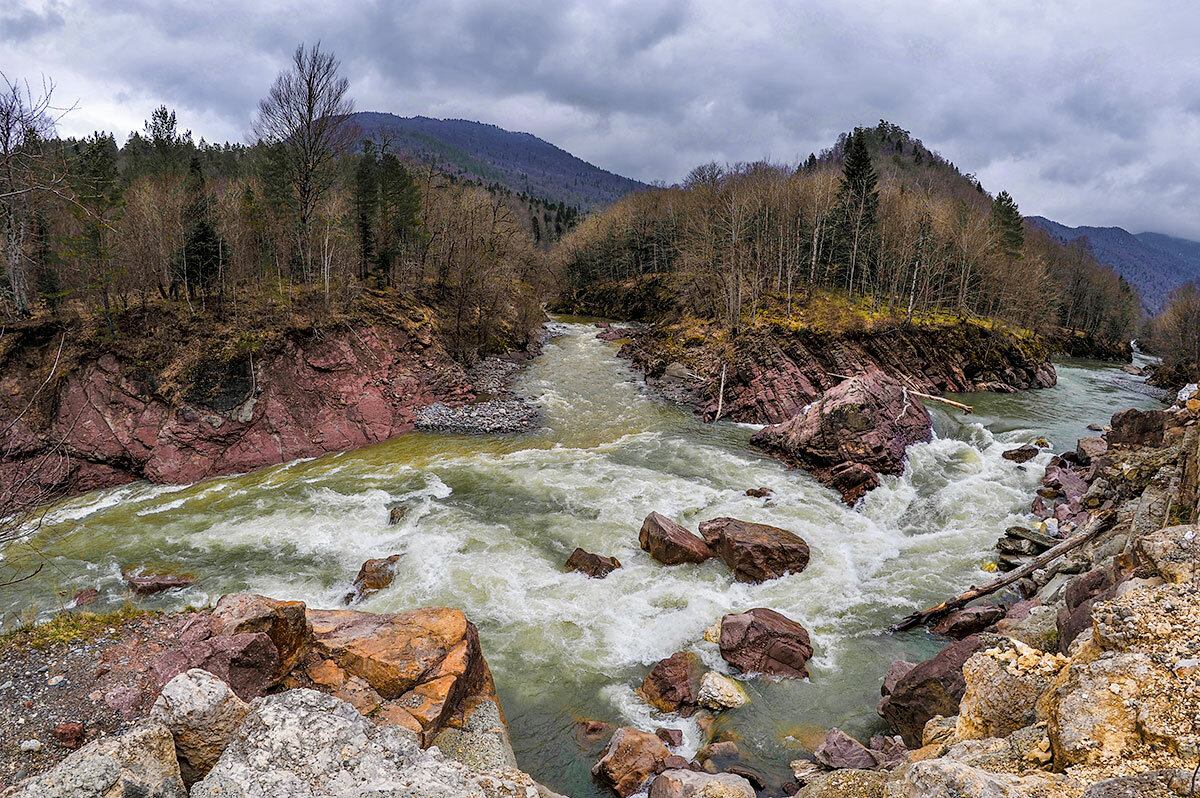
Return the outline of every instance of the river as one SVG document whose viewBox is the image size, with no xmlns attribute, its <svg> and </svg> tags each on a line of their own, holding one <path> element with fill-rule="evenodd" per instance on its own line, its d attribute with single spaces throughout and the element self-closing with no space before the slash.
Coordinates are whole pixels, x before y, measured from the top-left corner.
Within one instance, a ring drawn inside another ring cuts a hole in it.
<svg viewBox="0 0 1200 798">
<path fill-rule="evenodd" d="M 596 755 L 575 739 L 575 720 L 589 718 L 652 729 L 660 725 L 684 729 L 686 753 L 694 753 L 701 736 L 695 722 L 655 716 L 633 693 L 650 665 L 678 650 L 696 650 L 710 669 L 726 670 L 714 646 L 702 641 L 703 630 L 724 614 L 761 606 L 777 609 L 810 629 L 815 650 L 810 681 L 746 681 L 752 704 L 720 716 L 715 728 L 733 738 L 756 766 L 783 775 L 787 762 L 812 747 L 831 725 L 863 738 L 884 729 L 874 710 L 881 678 L 892 659 L 928 657 L 941 644 L 922 629 L 894 637 L 881 632 L 890 622 L 985 578 L 980 569 L 1005 526 L 1029 520 L 1025 513 L 1050 453 L 1020 467 L 1000 457 L 1004 449 L 1045 436 L 1061 451 L 1121 407 L 1161 405 L 1118 386 L 1134 381 L 1109 364 L 1069 361 L 1059 364 L 1058 387 L 1006 396 L 973 394 L 959 399 L 977 405 L 975 416 L 951 416 L 934 406 L 936 438 L 910 449 L 906 474 L 888 478 L 853 510 L 809 477 L 747 449 L 752 427 L 733 423 L 703 424 L 690 412 L 645 394 L 640 380 L 588 324 L 568 323 L 522 373 L 515 387 L 544 408 L 544 427 L 533 434 L 479 438 L 414 433 L 371 447 L 181 487 L 136 484 L 77 497 L 55 508 L 28 546 L 45 566 L 35 578 L 0 590 L 7 625 L 53 612 L 79 588 L 100 587 L 102 610 L 123 602 L 122 567 L 142 564 L 191 571 L 200 579 L 188 590 L 144 600 L 145 606 L 167 609 L 207 605 L 228 591 L 249 591 L 336 608 L 363 560 L 402 552 L 394 585 L 364 601 L 360 608 L 384 613 L 424 605 L 459 606 L 478 626 L 522 767 L 550 787 L 576 797 L 604 795 L 587 773 Z M 667 568 L 653 561 L 637 547 L 640 521 L 654 509 L 694 529 L 701 520 L 727 515 L 791 529 L 810 543 L 813 557 L 806 572 L 760 585 L 737 584 L 721 562 Z M 575 546 L 620 559 L 624 566 L 602 581 L 563 571 L 562 564 Z M 406 501 L 411 509 L 401 525 L 387 526 L 388 503 Z M 768 500 L 749 498 L 745 489 L 766 486 L 775 492 Z M 10 565 L 23 552 L 9 548 Z"/>
</svg>

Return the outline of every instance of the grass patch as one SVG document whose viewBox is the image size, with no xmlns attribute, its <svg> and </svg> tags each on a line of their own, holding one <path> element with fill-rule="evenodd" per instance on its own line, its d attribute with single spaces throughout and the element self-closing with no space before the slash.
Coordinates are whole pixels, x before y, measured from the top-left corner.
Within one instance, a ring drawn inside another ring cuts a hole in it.
<svg viewBox="0 0 1200 798">
<path fill-rule="evenodd" d="M 26 626 L 0 636 L 0 649 L 17 648 L 43 649 L 61 644 L 90 640 L 98 636 L 108 628 L 122 625 L 133 619 L 152 614 L 148 611 L 136 608 L 131 605 L 125 605 L 121 609 L 108 613 L 98 614 L 86 611 L 65 611 L 44 622 Z"/>
</svg>

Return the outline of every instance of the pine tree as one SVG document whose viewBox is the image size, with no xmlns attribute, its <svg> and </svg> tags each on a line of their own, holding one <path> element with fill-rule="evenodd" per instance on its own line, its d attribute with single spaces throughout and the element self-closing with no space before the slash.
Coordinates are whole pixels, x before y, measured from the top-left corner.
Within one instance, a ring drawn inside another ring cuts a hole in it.
<svg viewBox="0 0 1200 798">
<path fill-rule="evenodd" d="M 394 266 L 399 259 L 402 247 L 416 228 L 420 206 L 418 187 L 409 172 L 394 154 L 386 153 L 379 161 L 379 230 L 377 259 L 380 275 L 385 282 L 391 283 Z"/>
<path fill-rule="evenodd" d="M 356 166 L 354 188 L 355 221 L 359 236 L 359 278 L 365 279 L 376 261 L 376 246 L 375 227 L 379 203 L 378 162 L 374 143 L 368 140 L 363 142 L 363 151 Z"/>
</svg>

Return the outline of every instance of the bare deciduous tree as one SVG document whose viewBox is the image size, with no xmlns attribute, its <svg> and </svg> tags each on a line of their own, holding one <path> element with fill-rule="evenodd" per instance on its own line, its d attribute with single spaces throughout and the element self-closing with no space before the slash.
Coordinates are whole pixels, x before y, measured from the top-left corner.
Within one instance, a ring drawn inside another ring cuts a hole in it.
<svg viewBox="0 0 1200 798">
<path fill-rule="evenodd" d="M 314 256 L 313 223 L 319 204 L 335 179 L 334 163 L 337 156 L 352 145 L 358 135 L 349 118 L 355 108 L 349 96 L 349 81 L 340 75 L 340 62 L 333 54 L 322 51 L 319 42 L 308 48 L 302 44 L 297 47 L 290 67 L 278 75 L 267 97 L 260 101 L 253 129 L 260 141 L 269 144 L 281 144 L 286 155 L 297 209 L 297 242 L 306 280 L 311 276 Z"/>
</svg>

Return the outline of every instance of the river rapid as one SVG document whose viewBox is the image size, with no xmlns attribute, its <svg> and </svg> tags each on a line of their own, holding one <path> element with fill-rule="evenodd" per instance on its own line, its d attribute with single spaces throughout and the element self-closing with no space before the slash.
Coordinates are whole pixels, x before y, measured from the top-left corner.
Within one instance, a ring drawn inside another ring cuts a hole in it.
<svg viewBox="0 0 1200 798">
<path fill-rule="evenodd" d="M 1029 521 L 1026 511 L 1050 453 L 1020 467 L 1000 457 L 1003 450 L 1045 436 L 1060 451 L 1121 408 L 1162 406 L 1120 386 L 1135 381 L 1109 364 L 1069 361 L 1058 364 L 1058 387 L 1006 396 L 979 394 L 955 397 L 977 406 L 975 416 L 950 415 L 933 403 L 936 439 L 910 448 L 906 474 L 888 478 L 853 510 L 812 479 L 746 448 L 753 426 L 701 423 L 691 412 L 646 394 L 640 379 L 589 324 L 565 319 L 543 353 L 519 375 L 515 388 L 541 405 L 544 425 L 535 433 L 491 437 L 409 434 L 376 446 L 181 487 L 141 483 L 76 497 L 51 510 L 37 535 L 4 553 L 10 566 L 42 562 L 38 576 L 0 590 L 7 626 L 54 612 L 79 588 L 100 587 L 102 610 L 123 602 L 123 566 L 169 567 L 198 575 L 195 587 L 140 602 L 164 610 L 207 605 L 226 592 L 247 591 L 336 608 L 364 559 L 402 553 L 393 586 L 366 599 L 360 608 L 385 613 L 429 604 L 460 607 L 477 625 L 511 729 L 519 765 L 548 786 L 575 797 L 604 795 L 587 774 L 597 752 L 576 739 L 575 720 L 589 717 L 627 726 L 683 728 L 688 756 L 702 741 L 694 721 L 656 715 L 633 693 L 651 664 L 679 650 L 696 650 L 710 669 L 729 670 L 702 632 L 724 614 L 762 606 L 778 610 L 809 628 L 815 649 L 808 681 L 746 680 L 752 704 L 719 716 L 716 730 L 736 741 L 753 766 L 782 778 L 790 761 L 810 750 L 831 725 L 864 739 L 885 729 L 874 711 L 882 676 L 892 660 L 927 658 L 942 644 L 922 629 L 893 637 L 880 631 L 891 622 L 988 577 L 980 571 L 1005 526 Z M 721 562 L 665 568 L 638 547 L 640 521 L 654 509 L 694 529 L 701 520 L 727 515 L 792 529 L 810 544 L 813 560 L 805 572 L 760 585 L 738 584 Z M 575 547 L 619 558 L 624 567 L 602 581 L 563 571 L 562 564 Z M 401 524 L 388 527 L 388 505 L 400 500 L 411 508 Z M 775 491 L 766 501 L 744 495 L 757 486 Z"/>
</svg>

